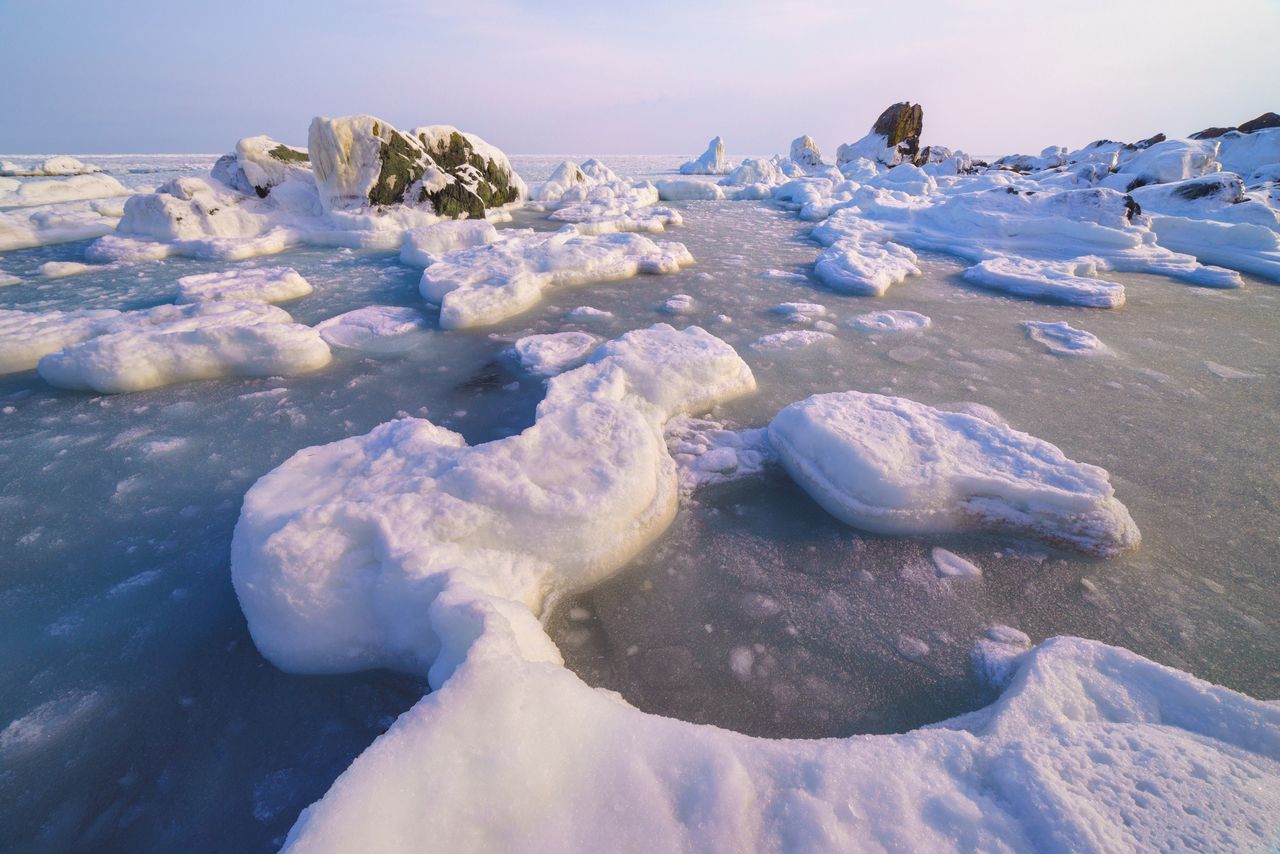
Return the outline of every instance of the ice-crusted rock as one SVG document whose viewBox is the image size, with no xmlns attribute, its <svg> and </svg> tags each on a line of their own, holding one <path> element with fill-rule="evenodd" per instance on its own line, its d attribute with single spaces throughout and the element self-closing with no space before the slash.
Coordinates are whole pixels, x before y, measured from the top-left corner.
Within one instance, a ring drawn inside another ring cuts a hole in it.
<svg viewBox="0 0 1280 854">
<path fill-rule="evenodd" d="M 678 495 L 676 469 L 663 441 L 662 426 L 671 416 L 706 408 L 755 388 L 750 370 L 729 346 L 695 326 L 680 332 L 662 325 L 629 333 L 599 348 L 588 364 L 551 379 L 534 425 L 517 436 L 469 447 L 459 435 L 417 418 L 392 421 L 365 435 L 302 451 L 256 483 L 246 496 L 232 546 L 232 577 L 256 644 L 275 664 L 297 672 L 335 672 L 382 665 L 426 674 L 440 685 L 464 658 L 485 614 L 512 621 L 506 636 L 530 659 L 559 663 L 559 655 L 536 621 L 548 599 L 605 578 L 668 526 Z"/>
<path fill-rule="evenodd" d="M 314 327 L 326 343 L 332 346 L 375 352 L 393 352 L 413 345 L 409 339 L 416 333 L 427 332 L 428 324 L 421 311 L 411 307 L 374 305 L 364 307 L 329 318 L 319 323 Z"/>
<path fill-rule="evenodd" d="M 616 233 L 593 236 L 580 234 L 569 225 L 558 232 L 507 231 L 501 241 L 443 253 L 424 271 L 419 288 L 425 298 L 441 306 L 440 325 L 448 330 L 493 324 L 527 310 L 540 300 L 544 291 L 551 288 L 629 278 L 639 273 L 670 273 L 694 261 L 683 243 L 657 242 L 635 233 Z"/>
<path fill-rule="evenodd" d="M 919 153 L 919 144 L 923 126 L 923 111 L 921 105 L 901 102 L 889 107 L 878 117 L 870 133 L 856 142 L 839 146 L 837 153 L 837 164 L 843 166 L 859 158 L 863 158 L 889 166 L 895 166 L 902 162 L 914 163 Z"/>
<path fill-rule="evenodd" d="M 1273 112 L 1267 112 L 1255 118 L 1236 127 L 1227 128 L 1219 127 L 1213 127 L 1191 134 L 1189 138 L 1194 140 L 1209 139 L 1216 139 L 1232 131 L 1246 134 L 1261 130 L 1280 127 L 1280 114 Z"/>
<path fill-rule="evenodd" d="M 259 301 L 269 303 L 283 302 L 299 298 L 312 293 L 313 289 L 309 282 L 292 267 L 266 267 L 256 268 L 233 269 L 185 276 L 178 279 L 177 304 L 216 301 Z"/>
<path fill-rule="evenodd" d="M 1029 338 L 1036 342 L 1055 355 L 1075 357 L 1090 356 L 1105 353 L 1107 349 L 1100 339 L 1091 333 L 1072 327 L 1066 321 L 1054 322 L 1024 321 L 1023 326 Z"/>
<path fill-rule="evenodd" d="M 790 148 L 790 157 L 791 161 L 802 167 L 808 168 L 824 166 L 821 154 L 815 141 L 807 135 L 803 135 L 792 141 Z"/>
<path fill-rule="evenodd" d="M 0 321 L 16 321 L 26 327 L 11 337 L 0 330 L 0 364 L 28 363 L 35 356 L 40 375 L 53 386 L 110 393 L 136 391 L 173 383 L 235 375 L 248 376 L 292 375 L 322 368 L 330 359 L 329 349 L 312 328 L 295 324 L 285 311 L 259 302 L 227 302 L 164 306 L 129 312 L 53 312 L 32 315 L 21 312 L 7 313 Z"/>
<path fill-rule="evenodd" d="M 1105 469 L 1068 460 L 1056 446 L 1001 424 L 993 424 L 966 414 L 938 410 L 907 399 L 851 391 L 817 395 L 783 409 L 770 424 L 770 437 L 790 475 L 826 510 L 846 523 L 881 533 L 924 533 L 989 527 L 1023 533 L 1099 555 L 1113 555 L 1138 544 L 1139 532 L 1125 507 L 1116 499 Z"/>
<path fill-rule="evenodd" d="M 588 333 L 575 331 L 523 336 L 512 345 L 517 358 L 523 368 L 535 376 L 548 377 L 556 375 L 583 364 L 600 343 L 600 339 Z"/>
<path fill-rule="evenodd" d="M 717 175 L 724 174 L 730 171 L 724 156 L 724 141 L 720 136 L 716 136 L 710 142 L 705 152 L 694 160 L 682 164 L 679 168 L 680 174 L 700 174 Z"/>
<path fill-rule="evenodd" d="M 526 197 L 525 187 L 502 152 L 476 136 L 445 125 L 427 126 L 404 132 L 373 116 L 363 115 L 338 118 L 315 117 L 309 130 L 308 148 L 320 197 L 327 211 L 390 205 L 429 206 L 438 216 L 484 218 L 485 210 Z"/>
<path fill-rule="evenodd" d="M 244 194 L 265 198 L 273 188 L 288 181 L 298 181 L 311 185 L 314 180 L 307 151 L 281 143 L 268 136 L 240 138 L 233 153 L 222 156 L 213 166 L 211 174 L 213 178 Z"/>
</svg>

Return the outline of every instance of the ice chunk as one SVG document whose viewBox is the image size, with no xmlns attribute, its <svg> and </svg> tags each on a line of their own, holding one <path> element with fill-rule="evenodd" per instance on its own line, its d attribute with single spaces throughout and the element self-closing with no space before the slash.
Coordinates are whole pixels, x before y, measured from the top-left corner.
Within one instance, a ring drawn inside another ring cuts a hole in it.
<svg viewBox="0 0 1280 854">
<path fill-rule="evenodd" d="M 62 178 L 34 179 L 20 183 L 16 189 L 6 192 L 0 187 L 0 208 L 35 206 L 127 195 L 131 192 L 115 178 L 102 174 L 88 174 Z"/>
<path fill-rule="evenodd" d="M 803 168 L 809 168 L 820 167 L 824 165 L 821 154 L 815 141 L 807 135 L 803 135 L 792 141 L 790 148 L 790 158 L 792 162 Z"/>
<path fill-rule="evenodd" d="M 53 386 L 109 393 L 131 392 L 181 382 L 230 376 L 292 375 L 319 369 L 330 361 L 330 350 L 315 329 L 292 323 L 288 313 L 262 303 L 213 302 L 176 306 L 167 306 L 119 315 L 102 324 L 103 333 L 42 357 L 37 366 L 42 377 Z"/>
<path fill-rule="evenodd" d="M 597 321 L 604 321 L 613 318 L 613 313 L 588 306 L 580 306 L 566 313 L 565 319 L 582 322 Z"/>
<path fill-rule="evenodd" d="M 365 307 L 341 314 L 318 323 L 315 328 L 328 345 L 353 349 L 380 352 L 398 351 L 414 345 L 407 336 L 428 330 L 427 320 L 419 310 L 409 307 L 376 305 Z"/>
<path fill-rule="evenodd" d="M 974 577 L 983 575 L 981 568 L 969 561 L 943 548 L 936 547 L 931 550 L 931 558 L 939 575 L 945 577 L 959 576 L 964 577 Z"/>
<path fill-rule="evenodd" d="M 665 179 L 654 182 L 661 200 L 666 201 L 697 200 L 720 200 L 725 198 L 724 192 L 717 184 L 702 180 L 694 179 Z"/>
<path fill-rule="evenodd" d="M 408 266 L 428 267 L 438 255 L 458 249 L 494 243 L 499 239 L 498 231 L 492 224 L 484 220 L 442 221 L 432 225 L 405 231 L 399 259 Z"/>
<path fill-rule="evenodd" d="M 628 334 L 599 348 L 589 364 L 551 379 L 535 424 L 519 435 L 471 447 L 458 435 L 420 419 L 393 420 L 368 434 L 300 452 L 256 483 L 246 496 L 232 546 L 232 577 L 256 644 L 275 664 L 299 672 L 334 672 L 381 665 L 427 673 L 438 686 L 449 676 L 486 625 L 508 624 L 501 634 L 531 660 L 559 662 L 559 655 L 536 621 L 548 596 L 580 588 L 608 575 L 667 527 L 676 509 L 676 468 L 663 443 L 661 425 L 674 415 L 707 407 L 755 388 L 750 370 L 729 346 L 695 326 L 680 332 L 660 325 Z"/>
<path fill-rule="evenodd" d="M 599 345 L 600 339 L 588 333 L 569 331 L 556 333 L 525 336 L 515 342 L 514 349 L 522 367 L 536 376 L 550 377 L 581 365 Z"/>
<path fill-rule="evenodd" d="M 780 315 L 789 322 L 807 324 L 826 317 L 830 314 L 826 307 L 820 304 L 808 303 L 793 303 L 780 303 L 769 310 L 773 313 Z"/>
<path fill-rule="evenodd" d="M 102 172 L 100 167 L 90 164 L 86 164 L 75 158 L 65 155 L 59 155 L 45 159 L 37 165 L 25 167 L 19 164 L 9 161 L 0 161 L 0 176 L 14 176 L 18 177 L 37 176 L 65 176 L 84 175 Z"/>
<path fill-rule="evenodd" d="M 873 240 L 850 236 L 836 240 L 818 259 L 815 265 L 815 273 L 824 284 L 840 292 L 881 297 L 891 285 L 904 281 L 906 277 L 921 274 L 915 253 L 904 246 L 891 242 L 880 243 Z"/>
<path fill-rule="evenodd" d="M 95 269 L 93 266 L 79 262 L 69 261 L 50 261 L 41 265 L 39 271 L 41 276 L 48 279 L 68 277 Z"/>
<path fill-rule="evenodd" d="M 5 251 L 102 237 L 115 230 L 120 220 L 120 213 L 95 202 L 73 202 L 44 206 L 0 210 L 0 252 Z"/>
<path fill-rule="evenodd" d="M 628 278 L 639 273 L 669 273 L 694 261 L 682 243 L 659 243 L 638 234 L 619 233 L 594 236 L 582 235 L 568 227 L 553 234 L 518 231 L 498 242 L 444 253 L 424 271 L 419 288 L 425 298 L 441 305 L 440 325 L 447 329 L 489 325 L 525 311 L 540 300 L 545 289 Z"/>
<path fill-rule="evenodd" d="M 657 309 L 663 313 L 671 315 L 683 315 L 692 313 L 694 311 L 696 304 L 692 296 L 685 294 L 673 294 Z"/>
<path fill-rule="evenodd" d="M 717 175 L 726 173 L 731 170 L 724 157 L 724 142 L 720 136 L 716 136 L 710 142 L 705 152 L 696 159 L 682 164 L 679 168 L 680 174 L 704 174 Z"/>
<path fill-rule="evenodd" d="M 121 316 L 121 312 L 114 310 L 55 311 L 39 313 L 0 309 L 0 375 L 35 368 L 42 356 L 108 331 L 111 327 L 111 321 Z"/>
<path fill-rule="evenodd" d="M 678 465 L 682 492 L 690 493 L 703 486 L 735 480 L 760 473 L 768 463 L 776 461 L 776 455 L 768 441 L 767 428 L 731 430 L 723 422 L 713 419 L 678 416 L 668 422 L 665 429 L 665 439 L 668 450 Z"/>
<path fill-rule="evenodd" d="M 1084 257 L 1066 261 L 1041 261 L 1010 256 L 999 256 L 982 261 L 964 271 L 965 280 L 983 287 L 1029 298 L 1045 298 L 1060 302 L 1093 307 L 1110 308 L 1123 305 L 1125 300 L 1124 285 L 1097 278 L 1099 259 L 1092 257 Z"/>
<path fill-rule="evenodd" d="M 1045 347 L 1049 352 L 1062 356 L 1089 356 L 1107 352 L 1105 345 L 1093 334 L 1083 330 L 1075 329 L 1066 322 L 1048 322 L 1024 321 L 1023 325 L 1027 332 L 1028 337 Z"/>
<path fill-rule="evenodd" d="M 851 391 L 815 396 L 785 408 L 770 422 L 770 437 L 790 475 L 827 511 L 849 524 L 882 533 L 925 533 L 980 528 L 1004 529 L 1030 534 L 1099 555 L 1112 555 L 1138 544 L 1139 532 L 1125 507 L 1116 499 L 1105 469 L 1068 460 L 1056 446 L 1001 424 L 993 424 L 965 414 L 938 410 L 907 399 Z"/>
<path fill-rule="evenodd" d="M 918 312 L 903 310 L 882 310 L 862 314 L 851 318 L 847 325 L 852 328 L 875 333 L 889 333 L 922 331 L 931 327 L 931 318 Z"/>
<path fill-rule="evenodd" d="M 178 279 L 178 294 L 176 300 L 178 304 L 219 301 L 257 301 L 276 303 L 296 299 L 312 293 L 313 289 L 309 282 L 291 267 L 265 267 L 261 268 L 242 268 L 185 276 Z"/>
<path fill-rule="evenodd" d="M 788 330 L 783 332 L 773 333 L 760 337 L 751 344 L 752 349 L 765 352 L 775 351 L 793 351 L 807 348 L 816 344 L 828 343 L 835 340 L 835 336 L 827 332 L 812 330 Z"/>
<path fill-rule="evenodd" d="M 6 273 L 2 270 L 0 270 L 0 287 L 5 287 L 20 284 L 23 280 L 16 276 Z"/>
</svg>

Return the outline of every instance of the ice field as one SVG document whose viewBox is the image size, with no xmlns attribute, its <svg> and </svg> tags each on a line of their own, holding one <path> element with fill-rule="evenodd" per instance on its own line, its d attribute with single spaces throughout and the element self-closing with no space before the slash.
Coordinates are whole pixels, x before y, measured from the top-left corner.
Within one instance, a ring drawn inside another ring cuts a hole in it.
<svg viewBox="0 0 1280 854">
<path fill-rule="evenodd" d="M 476 850 L 869 850 L 929 846 L 1112 851 L 1116 846 L 1263 850 L 1280 840 L 1280 285 L 1274 227 L 1262 215 L 1277 204 L 1267 156 L 1236 142 L 1221 170 L 1196 174 L 1197 142 L 1115 160 L 1115 151 L 1072 159 L 1064 149 L 988 172 L 990 184 L 946 196 L 968 167 L 948 152 L 919 167 L 876 159 L 893 150 L 871 136 L 840 153 L 839 170 L 802 137 L 785 159 L 726 164 L 722 140 L 700 157 L 509 157 L 531 201 L 481 221 L 440 228 L 402 212 L 394 225 L 341 208 L 340 200 L 381 186 L 356 169 L 318 178 L 323 218 L 294 187 L 296 176 L 242 169 L 247 185 L 72 200 L 75 189 L 29 191 L 31 206 L 0 183 L 0 835 L 24 850 L 396 850 L 431 832 L 440 845 Z M 124 198 L 208 208 L 236 204 L 237 233 L 115 232 Z M 216 156 L 83 156 L 128 193 L 209 175 Z M 1271 183 L 1270 198 L 1208 208 L 1239 189 L 1221 175 Z M 21 245 L 65 228 L 65 242 Z M 41 193 L 44 221 L 24 218 Z"/>
</svg>

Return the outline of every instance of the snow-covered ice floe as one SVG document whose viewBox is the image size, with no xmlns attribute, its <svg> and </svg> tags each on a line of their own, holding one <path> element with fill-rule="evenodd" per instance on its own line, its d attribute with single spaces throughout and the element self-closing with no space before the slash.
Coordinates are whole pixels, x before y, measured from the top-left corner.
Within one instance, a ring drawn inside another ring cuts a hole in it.
<svg viewBox="0 0 1280 854">
<path fill-rule="evenodd" d="M 512 345 L 517 358 L 523 368 L 535 376 L 550 377 L 583 364 L 600 343 L 600 338 L 585 332 L 569 331 L 556 333 L 529 335 L 519 339 Z"/>
<path fill-rule="evenodd" d="M 440 327 L 454 329 L 490 325 L 524 312 L 541 300 L 544 291 L 552 288 L 623 279 L 642 273 L 669 273 L 694 262 L 685 245 L 673 242 L 656 242 L 646 236 L 630 233 L 583 235 L 568 227 L 552 234 L 512 229 L 498 242 L 446 252 L 424 270 L 419 288 L 424 298 L 441 306 Z"/>
<path fill-rule="evenodd" d="M 964 271 L 963 276 L 966 281 L 984 288 L 1014 295 L 1098 308 L 1112 308 L 1125 304 L 1125 290 L 1122 284 L 1098 278 L 1100 259 L 1093 257 L 1081 257 L 1066 261 L 1049 261 L 1009 256 L 997 256 L 980 262 Z"/>
<path fill-rule="evenodd" d="M 907 310 L 880 310 L 857 315 L 849 320 L 847 324 L 850 328 L 873 333 L 894 333 L 923 331 L 931 326 L 931 318 L 921 313 Z"/>
<path fill-rule="evenodd" d="M 263 376 L 299 374 L 321 368 L 330 361 L 330 350 L 314 329 L 294 323 L 286 311 L 263 303 L 232 301 L 161 306 L 136 311 L 92 310 L 36 313 L 0 310 L 0 374 L 36 368 L 51 385 L 109 393 L 129 392 L 180 382 L 229 376 Z"/>
<path fill-rule="evenodd" d="M 1064 322 L 1050 322 L 1024 321 L 1023 325 L 1029 338 L 1036 342 L 1055 355 L 1064 356 L 1090 356 L 1107 353 L 1107 348 L 1098 337 L 1084 330 L 1077 329 Z"/>
<path fill-rule="evenodd" d="M 786 322 L 801 324 L 810 324 L 828 317 L 830 313 L 824 305 L 814 303 L 790 302 L 779 304 L 770 309 L 771 313 L 781 316 Z"/>
<path fill-rule="evenodd" d="M 1138 545 L 1140 534 L 1126 508 L 1116 499 L 1105 469 L 1069 460 L 1056 446 L 1000 423 L 991 423 L 966 414 L 942 411 L 907 399 L 851 391 L 817 395 L 783 409 L 769 425 L 770 437 L 787 471 L 824 509 L 848 524 L 883 534 L 918 534 L 986 527 L 1023 533 L 1098 555 L 1111 555 Z"/>
<path fill-rule="evenodd" d="M 536 621 L 548 599 L 604 578 L 665 529 L 675 512 L 677 470 L 663 440 L 662 427 L 672 415 L 700 411 L 755 388 L 751 371 L 730 347 L 696 326 L 680 332 L 661 324 L 601 345 L 586 365 L 551 378 L 535 424 L 519 435 L 471 447 L 458 435 L 419 418 L 388 422 L 365 435 L 302 451 L 261 480 L 248 492 L 233 543 L 233 579 L 257 646 L 278 666 L 301 672 L 333 672 L 385 665 L 429 674 L 441 685 L 489 619 L 510 620 L 504 639 L 533 660 L 559 662 L 559 655 Z"/>
<path fill-rule="evenodd" d="M 394 352 L 415 346 L 414 335 L 428 330 L 429 324 L 422 312 L 412 307 L 374 305 L 364 307 L 329 318 L 317 324 L 315 329 L 329 346 L 375 352 Z"/>
<path fill-rule="evenodd" d="M 101 174 L 85 174 L 62 178 L 43 178 L 19 182 L 15 188 L 6 191 L 0 185 L 0 209 L 35 206 L 129 195 L 130 191 L 115 178 Z"/>
<path fill-rule="evenodd" d="M 55 176 L 72 176 L 99 173 L 103 170 L 96 165 L 88 164 L 68 155 L 58 155 L 45 159 L 37 164 L 26 166 L 10 161 L 0 161 L 0 176 L 5 177 Z"/>
<path fill-rule="evenodd" d="M 290 266 L 234 269 L 185 276 L 178 279 L 178 293 L 175 301 L 179 304 L 215 301 L 256 301 L 275 303 L 296 299 L 312 293 L 313 289 L 309 282 Z"/>
<path fill-rule="evenodd" d="M 828 332 L 816 330 L 789 330 L 781 332 L 768 334 L 757 339 L 750 345 L 752 349 L 763 352 L 775 352 L 801 350 L 817 344 L 829 343 L 835 341 L 835 336 Z"/>
</svg>

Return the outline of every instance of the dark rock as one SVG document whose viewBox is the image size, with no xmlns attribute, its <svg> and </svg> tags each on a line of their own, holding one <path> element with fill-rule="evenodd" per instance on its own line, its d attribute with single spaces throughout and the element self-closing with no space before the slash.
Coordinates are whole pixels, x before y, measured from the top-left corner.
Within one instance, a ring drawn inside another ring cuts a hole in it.
<svg viewBox="0 0 1280 854">
<path fill-rule="evenodd" d="M 1132 221 L 1133 217 L 1138 216 L 1142 214 L 1142 209 L 1138 202 L 1130 195 L 1127 194 L 1123 197 L 1124 201 L 1127 220 Z"/>
<path fill-rule="evenodd" d="M 1190 138 L 1195 140 L 1212 139 L 1220 137 L 1225 134 L 1237 129 L 1233 128 L 1211 127 L 1190 135 Z"/>
<path fill-rule="evenodd" d="M 878 118 L 873 127 L 872 132 L 887 137 L 887 147 L 896 148 L 904 156 L 904 160 L 915 162 L 919 153 L 919 143 L 923 127 L 923 111 L 920 105 L 907 102 L 900 102 L 886 109 Z"/>
<path fill-rule="evenodd" d="M 1149 148 L 1159 143 L 1166 141 L 1167 137 L 1163 132 L 1143 140 L 1127 145 L 1126 148 L 1140 150 Z"/>
<path fill-rule="evenodd" d="M 1237 129 L 1242 133 L 1248 134 L 1265 129 L 1280 127 L 1280 114 L 1273 112 L 1267 112 L 1256 118 L 1240 125 Z"/>
</svg>

